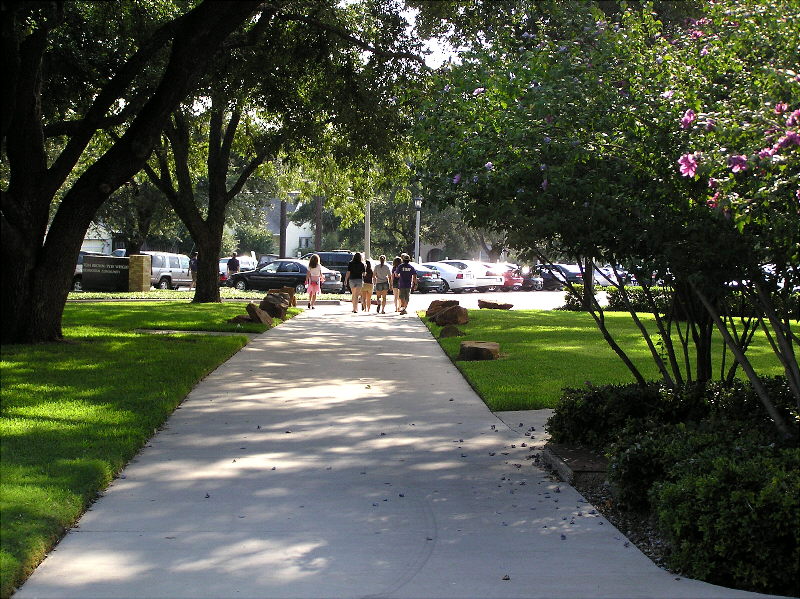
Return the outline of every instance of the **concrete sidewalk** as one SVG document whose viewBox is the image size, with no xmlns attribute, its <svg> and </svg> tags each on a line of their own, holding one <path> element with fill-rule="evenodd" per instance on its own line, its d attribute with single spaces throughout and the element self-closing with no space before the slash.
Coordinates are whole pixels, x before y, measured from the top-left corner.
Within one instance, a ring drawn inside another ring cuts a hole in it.
<svg viewBox="0 0 800 599">
<path fill-rule="evenodd" d="M 680 578 L 657 568 L 573 489 L 532 466 L 524 428 L 508 426 L 489 412 L 415 316 L 352 314 L 348 305 L 311 310 L 260 336 L 198 385 L 159 433 L 41 565 L 15 597 L 101 598 L 285 598 L 289 597 L 496 598 L 754 597 L 758 596 Z"/>
</svg>

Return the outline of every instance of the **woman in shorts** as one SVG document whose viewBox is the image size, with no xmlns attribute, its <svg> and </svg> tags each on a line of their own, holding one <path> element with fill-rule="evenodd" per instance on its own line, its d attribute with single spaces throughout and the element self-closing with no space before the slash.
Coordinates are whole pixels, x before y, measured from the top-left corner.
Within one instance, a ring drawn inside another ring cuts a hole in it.
<svg viewBox="0 0 800 599">
<path fill-rule="evenodd" d="M 365 269 L 363 277 L 363 283 L 361 295 L 361 299 L 362 311 L 367 311 L 368 313 L 371 309 L 371 301 L 372 297 L 374 276 L 370 260 L 365 260 Z"/>
<path fill-rule="evenodd" d="M 306 276 L 305 284 L 309 297 L 308 308 L 314 309 L 317 295 L 320 293 L 323 276 L 319 257 L 317 254 L 313 254 L 309 259 L 309 265 Z"/>
<path fill-rule="evenodd" d="M 357 252 L 354 255 L 352 260 L 348 263 L 347 272 L 345 276 L 345 285 L 350 287 L 352 296 L 352 312 L 357 314 L 358 303 L 361 293 L 361 289 L 363 285 L 363 279 L 366 268 L 362 260 L 361 254 Z"/>
<path fill-rule="evenodd" d="M 374 287 L 378 305 L 377 309 L 379 313 L 384 314 L 388 291 L 392 285 L 392 273 L 391 269 L 385 262 L 386 258 L 384 254 L 379 257 L 379 264 L 373 269 L 374 279 Z"/>
<path fill-rule="evenodd" d="M 402 260 L 399 256 L 396 256 L 393 261 L 392 266 L 392 283 L 391 287 L 393 292 L 394 297 L 395 311 L 398 312 L 400 311 L 400 304 L 398 296 L 399 292 L 398 281 L 399 283 L 399 274 L 397 271 L 397 267 L 401 266 Z"/>
</svg>

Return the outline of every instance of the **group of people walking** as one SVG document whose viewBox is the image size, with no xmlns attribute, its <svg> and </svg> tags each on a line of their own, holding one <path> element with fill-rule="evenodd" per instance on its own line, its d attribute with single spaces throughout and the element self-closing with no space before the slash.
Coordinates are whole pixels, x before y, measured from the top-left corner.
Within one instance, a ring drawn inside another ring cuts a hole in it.
<svg viewBox="0 0 800 599">
<path fill-rule="evenodd" d="M 411 292 L 417 285 L 416 271 L 411 264 L 410 256 L 404 254 L 395 258 L 391 267 L 387 264 L 385 255 L 379 256 L 379 263 L 373 268 L 370 260 L 363 260 L 361 253 L 355 253 L 347 268 L 344 283 L 345 287 L 349 286 L 352 294 L 352 313 L 358 313 L 359 300 L 361 304 L 361 310 L 367 312 L 371 310 L 373 290 L 377 298 L 377 313 L 385 314 L 388 293 L 393 292 L 395 299 L 395 311 L 406 315 Z M 309 267 L 305 283 L 309 296 L 308 307 L 313 309 L 321 287 L 322 273 L 319 256 L 315 253 L 309 260 Z"/>
</svg>

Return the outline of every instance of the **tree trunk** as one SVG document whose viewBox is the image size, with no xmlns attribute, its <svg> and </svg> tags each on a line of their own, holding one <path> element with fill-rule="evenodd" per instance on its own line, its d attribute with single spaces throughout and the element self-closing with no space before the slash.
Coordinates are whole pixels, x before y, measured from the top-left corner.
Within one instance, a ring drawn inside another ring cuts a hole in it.
<svg viewBox="0 0 800 599">
<path fill-rule="evenodd" d="M 219 286 L 219 257 L 221 252 L 222 234 L 222 229 L 224 222 L 224 215 L 217 223 L 205 222 L 204 231 L 198 234 L 193 234 L 193 239 L 197 245 L 198 257 L 198 268 L 196 289 L 192 302 L 197 303 L 212 303 L 221 301 Z"/>
<path fill-rule="evenodd" d="M 45 237 L 47 215 L 54 197 L 63 180 L 59 174 L 68 171 L 79 157 L 80 151 L 71 155 L 63 153 L 42 177 L 35 176 L 41 169 L 41 161 L 26 159 L 43 147 L 43 120 L 39 111 L 43 99 L 39 84 L 27 86 L 15 106 L 9 130 L 14 132 L 3 139 L 9 158 L 9 187 L 2 197 L 2 300 L 2 343 L 55 341 L 62 339 L 61 318 L 73 275 L 76 258 L 86 232 L 97 210 L 111 193 L 128 181 L 142 166 L 150 153 L 169 114 L 186 95 L 197 74 L 202 71 L 220 43 L 259 6 L 257 0 L 221 3 L 203 2 L 184 18 L 174 40 L 169 63 L 155 92 L 138 114 L 124 135 L 102 157 L 86 170 L 65 195 Z M 25 67 L 36 69 L 36 76 L 42 71 L 40 62 Z M 79 140 L 71 146 L 83 149 Z"/>
</svg>

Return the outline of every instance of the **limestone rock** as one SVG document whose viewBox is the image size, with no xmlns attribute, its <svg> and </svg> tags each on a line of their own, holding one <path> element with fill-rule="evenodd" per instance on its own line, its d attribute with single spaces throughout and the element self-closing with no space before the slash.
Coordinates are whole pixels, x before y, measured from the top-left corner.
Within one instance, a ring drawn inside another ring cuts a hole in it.
<svg viewBox="0 0 800 599">
<path fill-rule="evenodd" d="M 272 326 L 273 320 L 271 316 L 265 311 L 260 308 L 255 302 L 251 302 L 246 305 L 246 309 L 251 320 L 255 322 L 260 322 L 268 326 Z"/>
<path fill-rule="evenodd" d="M 458 300 L 433 300 L 429 306 L 426 312 L 426 318 L 430 319 L 434 319 L 436 314 L 441 311 L 448 308 L 459 305 Z"/>
<path fill-rule="evenodd" d="M 465 336 L 467 334 L 455 325 L 446 325 L 441 329 L 439 337 L 441 338 L 445 338 L 461 336 Z"/>
<path fill-rule="evenodd" d="M 513 306 L 513 304 L 503 303 L 491 300 L 478 299 L 478 307 L 481 309 L 487 309 L 510 310 Z"/>
<path fill-rule="evenodd" d="M 234 324 L 241 324 L 254 322 L 249 315 L 238 315 L 226 321 L 229 323 Z"/>
<path fill-rule="evenodd" d="M 468 313 L 467 309 L 458 305 L 451 306 L 437 312 L 433 318 L 433 322 L 440 326 L 451 325 L 462 325 L 469 322 Z"/>
<path fill-rule="evenodd" d="M 460 351 L 457 359 L 470 361 L 477 360 L 492 360 L 499 358 L 500 348 L 498 343 L 494 342 L 472 341 L 465 341 L 460 343 Z"/>
<path fill-rule="evenodd" d="M 288 294 L 274 292 L 276 293 L 268 293 L 258 307 L 274 318 L 285 319 L 286 313 L 290 305 L 291 300 Z"/>
</svg>

